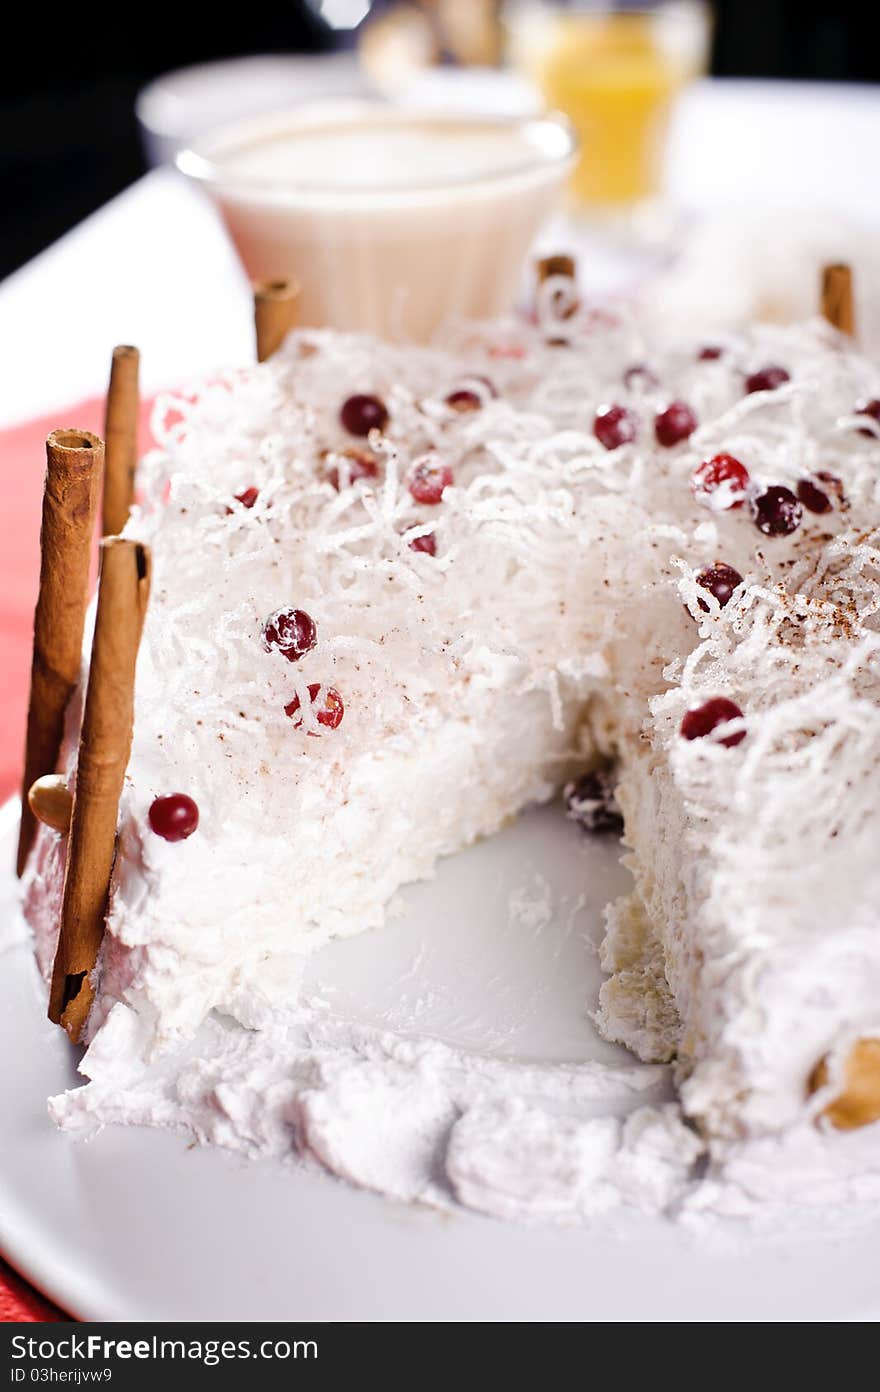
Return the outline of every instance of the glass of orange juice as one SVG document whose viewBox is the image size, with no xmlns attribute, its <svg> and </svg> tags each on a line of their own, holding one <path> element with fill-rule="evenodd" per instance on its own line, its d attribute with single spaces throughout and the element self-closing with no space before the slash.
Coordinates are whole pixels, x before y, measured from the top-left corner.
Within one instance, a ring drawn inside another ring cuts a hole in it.
<svg viewBox="0 0 880 1392">
<path fill-rule="evenodd" d="M 699 0 L 662 0 L 615 4 L 605 0 L 509 0 L 505 13 L 511 59 L 539 88 L 548 106 L 564 111 L 575 127 L 581 141 L 581 155 L 570 183 L 574 206 L 594 214 L 628 213 L 644 207 L 662 193 L 667 137 L 675 99 L 683 87 L 706 68 L 711 31 L 711 9 Z"/>
</svg>

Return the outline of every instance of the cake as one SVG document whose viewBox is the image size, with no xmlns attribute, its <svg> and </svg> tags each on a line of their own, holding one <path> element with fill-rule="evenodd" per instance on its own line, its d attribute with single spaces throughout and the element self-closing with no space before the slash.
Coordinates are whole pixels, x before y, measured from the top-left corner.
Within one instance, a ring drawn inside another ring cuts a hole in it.
<svg viewBox="0 0 880 1392">
<path fill-rule="evenodd" d="M 601 1033 L 647 1063 L 672 1065 L 678 1092 L 666 1115 L 689 1166 L 706 1147 L 719 1171 L 744 1152 L 799 1153 L 854 1182 L 880 1174 L 880 947 L 876 788 L 880 762 L 879 550 L 880 372 L 822 320 L 647 347 L 635 321 L 579 308 L 549 338 L 545 322 L 465 326 L 436 346 L 415 348 L 325 331 L 296 331 L 269 361 L 156 403 L 153 450 L 139 466 L 140 498 L 124 533 L 152 548 L 154 581 L 137 668 L 133 745 L 120 806 L 118 844 L 82 1070 L 92 1081 L 54 1101 L 55 1117 L 76 1130 L 119 1119 L 190 1125 L 197 1135 L 255 1151 L 307 1144 L 296 1105 L 306 1073 L 278 1064 L 285 1047 L 303 1057 L 296 1013 L 302 958 L 335 938 L 378 928 L 401 885 L 432 875 L 434 864 L 580 779 L 569 806 L 600 828 L 622 813 L 633 892 L 608 907 L 600 1000 L 588 1003 Z M 24 872 L 24 897 L 43 976 L 51 977 L 67 838 L 43 824 Z M 226 1040 L 223 1079 L 193 1043 L 207 1025 Z M 64 762 L 72 786 L 81 703 L 69 708 Z M 236 1094 L 236 1066 L 246 1048 L 260 1058 Z M 165 1087 L 182 1058 L 188 1083 Z"/>
</svg>

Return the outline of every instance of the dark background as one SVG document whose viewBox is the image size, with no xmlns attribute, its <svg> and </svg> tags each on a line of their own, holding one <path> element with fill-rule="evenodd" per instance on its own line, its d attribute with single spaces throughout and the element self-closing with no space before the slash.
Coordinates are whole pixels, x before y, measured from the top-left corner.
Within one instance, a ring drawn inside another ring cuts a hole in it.
<svg viewBox="0 0 880 1392">
<path fill-rule="evenodd" d="M 249 6 L 141 0 L 140 4 L 114 6 L 112 10 L 85 5 L 65 7 L 16 6 L 14 27 L 8 28 L 0 96 L 0 175 L 4 196 L 0 227 L 0 277 L 10 272 L 140 175 L 144 168 L 132 109 L 137 90 L 157 74 L 189 63 L 247 53 L 321 50 L 331 46 L 332 38 L 301 0 L 258 0 Z M 718 75 L 825 79 L 880 82 L 880 58 L 875 5 L 866 0 L 717 0 L 713 71 Z"/>
</svg>

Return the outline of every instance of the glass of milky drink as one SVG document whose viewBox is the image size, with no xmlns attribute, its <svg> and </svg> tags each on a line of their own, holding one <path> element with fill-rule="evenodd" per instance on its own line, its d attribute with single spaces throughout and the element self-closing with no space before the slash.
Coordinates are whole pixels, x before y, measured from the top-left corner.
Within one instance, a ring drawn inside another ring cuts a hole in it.
<svg viewBox="0 0 880 1392">
<path fill-rule="evenodd" d="M 577 141 L 564 117 L 498 118 L 416 113 L 364 102 L 316 106 L 229 128 L 178 155 L 178 168 L 203 184 L 216 203 L 249 276 L 256 279 L 294 278 L 299 284 L 298 323 L 425 340 L 448 319 L 493 317 L 508 310 L 514 298 L 523 262 L 537 230 L 554 205 L 576 159 Z"/>
</svg>

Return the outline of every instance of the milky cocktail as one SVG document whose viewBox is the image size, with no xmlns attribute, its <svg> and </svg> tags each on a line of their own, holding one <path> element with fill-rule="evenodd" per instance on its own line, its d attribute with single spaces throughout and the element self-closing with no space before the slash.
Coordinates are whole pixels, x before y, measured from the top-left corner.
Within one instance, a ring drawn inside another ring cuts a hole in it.
<svg viewBox="0 0 880 1392">
<path fill-rule="evenodd" d="M 233 128 L 179 156 L 179 168 L 205 184 L 218 206 L 249 275 L 256 279 L 292 277 L 300 283 L 299 322 L 424 339 L 449 318 L 494 316 L 505 311 L 512 303 L 524 257 L 540 225 L 552 208 L 575 156 L 575 140 L 563 120 L 452 117 L 406 112 L 361 102 L 315 108 Z"/>
</svg>

